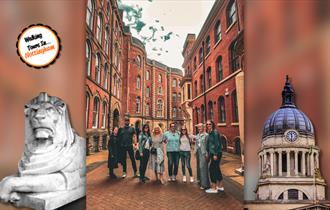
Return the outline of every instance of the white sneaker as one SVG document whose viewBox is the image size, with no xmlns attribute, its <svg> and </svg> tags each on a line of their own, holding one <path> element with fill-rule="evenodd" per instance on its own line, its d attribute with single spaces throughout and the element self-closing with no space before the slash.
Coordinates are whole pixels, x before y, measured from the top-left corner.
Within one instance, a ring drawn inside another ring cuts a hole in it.
<svg viewBox="0 0 330 210">
<path fill-rule="evenodd" d="M 184 177 L 183 175 L 183 182 L 186 183 L 186 179 L 187 180 L 185 175 Z"/>
<path fill-rule="evenodd" d="M 124 172 L 122 176 L 122 178 L 126 178 L 126 173 Z"/>
<path fill-rule="evenodd" d="M 194 181 L 194 177 L 190 177 L 190 182 L 193 183 Z"/>
<path fill-rule="evenodd" d="M 176 176 L 172 176 L 172 181 L 175 182 L 176 180 Z"/>
<path fill-rule="evenodd" d="M 210 188 L 210 189 L 205 190 L 206 193 L 217 193 L 219 192 L 215 189 Z"/>
<path fill-rule="evenodd" d="M 170 183 L 172 181 L 172 177 L 169 177 L 168 180 Z"/>
<path fill-rule="evenodd" d="M 223 192 L 224 191 L 224 187 L 217 187 L 217 191 Z"/>
<path fill-rule="evenodd" d="M 200 188 L 201 190 L 205 190 L 205 188 L 201 186 Z"/>
</svg>

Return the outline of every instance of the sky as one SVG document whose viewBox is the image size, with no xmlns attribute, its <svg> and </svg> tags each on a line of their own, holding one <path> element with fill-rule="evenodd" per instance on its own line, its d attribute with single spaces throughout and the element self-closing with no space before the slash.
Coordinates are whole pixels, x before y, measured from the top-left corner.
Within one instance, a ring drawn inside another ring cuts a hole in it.
<svg viewBox="0 0 330 210">
<path fill-rule="evenodd" d="M 148 58 L 156 60 L 170 67 L 182 69 L 183 59 L 182 53 L 184 42 L 188 33 L 195 33 L 197 38 L 199 32 L 203 25 L 215 1 L 216 0 L 118 0 L 119 6 L 124 9 L 124 21 L 126 25 L 130 25 L 132 35 L 145 42 L 146 49 Z"/>
</svg>

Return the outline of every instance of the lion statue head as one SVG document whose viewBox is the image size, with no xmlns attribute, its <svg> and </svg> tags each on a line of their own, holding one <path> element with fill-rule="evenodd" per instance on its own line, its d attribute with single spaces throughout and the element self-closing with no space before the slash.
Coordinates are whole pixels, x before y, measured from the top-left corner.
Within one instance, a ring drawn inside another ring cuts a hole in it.
<svg viewBox="0 0 330 210">
<path fill-rule="evenodd" d="M 58 97 L 51 96 L 44 92 L 42 92 L 28 103 L 25 106 L 25 147 L 23 155 L 19 165 L 19 172 L 22 174 L 27 174 L 50 173 L 60 169 L 64 164 L 68 164 L 68 161 L 73 158 L 69 151 L 75 139 L 75 135 L 70 123 L 68 112 L 66 104 Z M 42 164 L 44 162 L 47 164 Z"/>
</svg>

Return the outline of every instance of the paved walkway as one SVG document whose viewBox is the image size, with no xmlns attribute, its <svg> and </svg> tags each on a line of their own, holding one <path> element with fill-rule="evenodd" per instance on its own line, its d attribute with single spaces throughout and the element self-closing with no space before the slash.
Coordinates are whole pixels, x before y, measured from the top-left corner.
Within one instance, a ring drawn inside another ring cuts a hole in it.
<svg viewBox="0 0 330 210">
<path fill-rule="evenodd" d="M 136 178 L 132 178 L 133 174 L 130 161 L 128 159 L 128 176 L 125 180 L 120 178 L 115 180 L 108 178 L 108 170 L 106 162 L 107 158 L 107 152 L 103 151 L 92 155 L 88 156 L 86 161 L 88 169 L 87 178 L 87 209 L 92 210 L 106 210 L 114 209 L 118 210 L 139 209 L 188 209 L 192 210 L 211 209 L 221 209 L 236 210 L 243 209 L 243 190 L 244 180 L 243 176 L 236 175 L 233 169 L 240 168 L 240 158 L 231 154 L 224 154 L 221 168 L 224 175 L 225 192 L 217 194 L 207 194 L 203 191 L 199 189 L 198 185 L 194 183 L 182 183 L 181 178 L 181 164 L 179 168 L 178 182 L 174 183 L 169 183 L 162 185 L 154 181 L 154 177 L 151 171 L 148 171 L 146 175 L 153 179 L 145 184 L 140 184 Z M 192 158 L 193 173 L 195 173 L 195 158 Z M 115 171 L 117 175 L 121 175 L 121 167 Z"/>
</svg>

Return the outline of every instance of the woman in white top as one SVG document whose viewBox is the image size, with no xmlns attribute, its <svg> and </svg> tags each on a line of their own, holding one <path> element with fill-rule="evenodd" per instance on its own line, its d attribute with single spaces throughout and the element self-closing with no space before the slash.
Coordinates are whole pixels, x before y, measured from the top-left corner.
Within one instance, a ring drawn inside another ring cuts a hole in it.
<svg viewBox="0 0 330 210">
<path fill-rule="evenodd" d="M 192 170 L 190 162 L 191 158 L 191 153 L 192 143 L 194 136 L 187 133 L 187 129 L 186 127 L 182 127 L 181 129 L 180 138 L 180 156 L 182 167 L 183 182 L 186 182 L 187 178 L 186 177 L 185 171 L 186 165 L 189 173 L 190 179 L 191 184 L 193 181 L 194 183 L 193 173 L 192 175 Z"/>
</svg>

